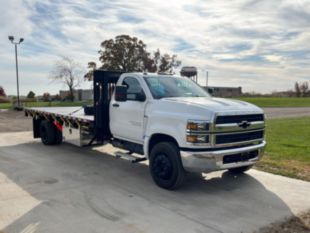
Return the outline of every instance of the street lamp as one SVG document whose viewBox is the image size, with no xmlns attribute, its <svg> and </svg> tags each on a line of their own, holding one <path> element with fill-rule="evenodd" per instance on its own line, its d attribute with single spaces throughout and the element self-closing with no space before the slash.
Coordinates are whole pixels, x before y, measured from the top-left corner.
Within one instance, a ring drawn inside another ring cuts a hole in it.
<svg viewBox="0 0 310 233">
<path fill-rule="evenodd" d="M 15 42 L 14 40 L 14 36 L 8 36 L 8 38 L 11 42 L 11 43 L 15 45 L 15 54 L 16 68 L 16 72 L 17 88 L 17 107 L 15 108 L 20 109 L 21 109 L 20 103 L 19 92 L 19 82 L 18 67 L 17 50 L 17 45 L 23 42 L 24 40 L 25 39 L 21 38 L 20 37 L 19 42 Z"/>
</svg>

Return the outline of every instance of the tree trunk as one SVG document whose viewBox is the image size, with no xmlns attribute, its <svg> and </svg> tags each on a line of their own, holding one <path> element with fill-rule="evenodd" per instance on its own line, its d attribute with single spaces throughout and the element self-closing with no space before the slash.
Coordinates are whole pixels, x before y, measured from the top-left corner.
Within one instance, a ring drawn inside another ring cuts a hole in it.
<svg viewBox="0 0 310 233">
<path fill-rule="evenodd" d="M 73 87 L 69 87 L 69 96 L 70 94 L 69 98 L 73 103 L 74 100 L 74 91 Z"/>
</svg>

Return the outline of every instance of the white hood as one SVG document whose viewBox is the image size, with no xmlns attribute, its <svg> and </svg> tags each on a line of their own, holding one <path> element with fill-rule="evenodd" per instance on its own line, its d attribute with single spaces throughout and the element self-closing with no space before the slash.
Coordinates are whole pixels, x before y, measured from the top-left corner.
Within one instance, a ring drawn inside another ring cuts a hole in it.
<svg viewBox="0 0 310 233">
<path fill-rule="evenodd" d="M 194 106 L 201 107 L 210 111 L 217 112 L 228 112 L 226 111 L 232 112 L 236 111 L 237 112 L 241 111 L 244 112 L 249 112 L 247 111 L 261 113 L 264 111 L 263 110 L 256 106 L 252 104 L 246 102 L 233 99 L 216 98 L 208 97 L 174 97 L 170 98 L 165 98 L 164 100 L 169 102 L 173 102 L 182 103 Z"/>
</svg>

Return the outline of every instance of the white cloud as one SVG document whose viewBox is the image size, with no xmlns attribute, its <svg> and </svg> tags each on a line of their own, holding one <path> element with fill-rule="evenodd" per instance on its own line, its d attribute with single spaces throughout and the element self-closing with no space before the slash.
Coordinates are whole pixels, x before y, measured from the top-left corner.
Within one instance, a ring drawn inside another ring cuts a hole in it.
<svg viewBox="0 0 310 233">
<path fill-rule="evenodd" d="M 242 86 L 245 91 L 251 91 L 270 92 L 276 90 L 283 90 L 291 88 L 295 81 L 303 81 L 310 78 L 310 47 L 309 43 L 310 35 L 310 3 L 306 0 L 291 1 L 287 0 L 272 1 L 266 0 L 259 1 L 247 0 L 221 1 L 212 0 L 208 1 L 197 0 L 193 1 L 162 0 L 132 1 L 119 0 L 113 1 L 47 1 L 43 2 L 34 0 L 20 1 L 8 1 L 0 0 L 0 4 L 7 7 L 0 10 L 2 18 L 1 22 L 0 41 L 0 85 L 4 85 L 8 93 L 15 93 L 14 49 L 6 38 L 10 34 L 25 37 L 25 41 L 20 47 L 20 63 L 21 91 L 25 94 L 30 90 L 40 93 L 47 91 L 54 93 L 58 91 L 59 85 L 51 84 L 47 77 L 52 65 L 59 55 L 71 56 L 86 66 L 89 60 L 97 61 L 99 46 L 104 39 L 108 39 L 120 34 L 128 34 L 138 36 L 146 43 L 151 51 L 159 48 L 163 51 L 171 53 L 177 53 L 184 65 L 196 65 L 202 73 L 200 79 L 203 84 L 205 69 L 209 71 L 210 84 L 214 85 L 235 86 Z"/>
</svg>

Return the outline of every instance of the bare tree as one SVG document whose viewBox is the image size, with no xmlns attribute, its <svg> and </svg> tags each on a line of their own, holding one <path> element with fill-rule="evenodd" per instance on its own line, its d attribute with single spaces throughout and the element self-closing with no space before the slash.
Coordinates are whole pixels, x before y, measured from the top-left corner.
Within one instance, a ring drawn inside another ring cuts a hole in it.
<svg viewBox="0 0 310 233">
<path fill-rule="evenodd" d="M 52 70 L 51 69 L 50 79 L 61 82 L 69 88 L 69 99 L 74 102 L 74 92 L 75 88 L 79 86 L 81 81 L 82 81 L 82 74 L 83 72 L 80 64 L 76 62 L 72 59 L 68 57 L 62 57 L 61 59 L 56 62 Z"/>
</svg>

